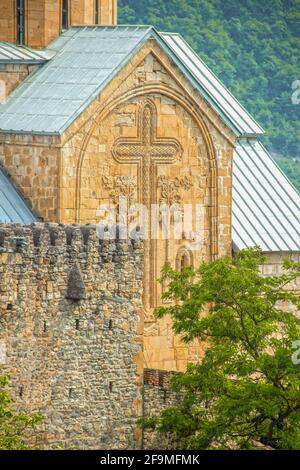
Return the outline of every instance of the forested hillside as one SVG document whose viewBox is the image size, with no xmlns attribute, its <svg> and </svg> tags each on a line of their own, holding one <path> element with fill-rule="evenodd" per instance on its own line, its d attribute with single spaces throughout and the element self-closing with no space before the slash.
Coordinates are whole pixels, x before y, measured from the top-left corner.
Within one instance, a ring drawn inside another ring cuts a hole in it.
<svg viewBox="0 0 300 470">
<path fill-rule="evenodd" d="M 292 103 L 292 83 L 300 78 L 300 0 L 119 0 L 119 24 L 153 24 L 159 31 L 173 31 L 181 33 L 189 43 L 262 126 L 266 131 L 264 142 L 297 187 L 300 189 L 300 104 Z"/>
</svg>

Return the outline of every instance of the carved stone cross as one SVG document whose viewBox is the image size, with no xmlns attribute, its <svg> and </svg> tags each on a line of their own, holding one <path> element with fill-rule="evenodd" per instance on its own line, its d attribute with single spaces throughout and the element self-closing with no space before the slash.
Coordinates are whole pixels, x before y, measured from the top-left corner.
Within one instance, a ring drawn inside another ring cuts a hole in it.
<svg viewBox="0 0 300 470">
<path fill-rule="evenodd" d="M 157 137 L 157 113 L 155 105 L 151 101 L 147 101 L 141 107 L 138 114 L 138 138 L 118 138 L 113 148 L 113 154 L 116 161 L 122 164 L 129 163 L 138 165 L 140 202 L 148 206 L 150 204 L 155 202 L 156 198 L 156 168 L 158 164 L 170 164 L 175 163 L 180 156 L 182 152 L 181 146 L 177 140 L 172 138 L 161 138 Z"/>
<path fill-rule="evenodd" d="M 137 117 L 137 129 L 138 133 L 137 138 L 130 137 L 117 139 L 112 150 L 115 160 L 121 164 L 136 164 L 138 169 L 138 186 L 139 202 L 147 207 L 149 212 L 148 227 L 148 232 L 145 247 L 145 263 L 150 268 L 145 272 L 144 293 L 144 302 L 146 307 L 154 307 L 156 304 L 155 286 L 157 277 L 156 272 L 156 241 L 150 239 L 151 229 L 151 204 L 156 204 L 157 194 L 157 166 L 162 165 L 173 164 L 182 156 L 182 148 L 180 144 L 176 139 L 157 137 L 157 112 L 155 104 L 151 101 L 147 99 L 140 107 Z"/>
</svg>

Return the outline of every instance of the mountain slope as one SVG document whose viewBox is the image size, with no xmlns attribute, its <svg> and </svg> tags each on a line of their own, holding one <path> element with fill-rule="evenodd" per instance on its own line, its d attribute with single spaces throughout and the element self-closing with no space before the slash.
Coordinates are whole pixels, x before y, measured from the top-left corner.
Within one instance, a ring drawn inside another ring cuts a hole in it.
<svg viewBox="0 0 300 470">
<path fill-rule="evenodd" d="M 242 0 L 168 0 L 119 0 L 119 22 L 125 24 L 153 24 L 159 31 L 175 31 L 181 33 L 202 58 L 255 118 L 267 130 L 263 141 L 271 151 L 285 158 L 300 158 L 300 106 L 292 103 L 292 83 L 300 79 L 300 0 Z M 300 189 L 300 182 L 296 176 L 296 184 Z M 297 169 L 298 162 L 293 163 Z"/>
</svg>

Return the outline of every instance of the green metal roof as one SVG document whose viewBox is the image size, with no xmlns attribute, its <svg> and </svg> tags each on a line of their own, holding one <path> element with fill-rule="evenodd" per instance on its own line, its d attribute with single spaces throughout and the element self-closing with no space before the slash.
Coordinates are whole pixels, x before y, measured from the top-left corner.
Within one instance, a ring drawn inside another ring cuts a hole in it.
<svg viewBox="0 0 300 470">
<path fill-rule="evenodd" d="M 212 106 L 217 113 L 221 114 L 226 123 L 239 135 L 245 136 L 257 136 L 265 132 L 230 92 L 220 80 L 214 74 L 182 37 L 178 34 L 174 33 L 160 33 L 160 35 L 179 61 L 181 65 L 185 67 L 198 90 Z"/>
<path fill-rule="evenodd" d="M 29 224 L 37 221 L 37 218 L 28 206 L 21 195 L 17 190 L 5 172 L 0 167 L 0 223 L 16 223 Z"/>
<path fill-rule="evenodd" d="M 154 37 L 157 41 L 172 58 L 193 84 L 238 136 L 254 136 L 262 133 L 263 131 L 198 57 L 179 35 L 174 35 L 159 33 L 151 26 L 81 26 L 68 29 L 44 50 L 48 54 L 54 54 L 53 58 L 40 67 L 38 71 L 30 75 L 6 100 L 0 107 L 0 132 L 56 134 L 62 134 L 130 59 L 149 37 Z"/>
<path fill-rule="evenodd" d="M 26 79 L 8 98 L 0 107 L 0 130 L 4 131 L 34 133 L 61 134 L 99 93 L 115 74 L 131 56 L 135 49 L 150 31 L 149 27 L 96 27 L 73 27 L 67 31 L 49 46 L 49 50 L 58 51 L 55 57 Z"/>
<path fill-rule="evenodd" d="M 53 57 L 54 53 L 46 50 L 42 51 L 33 49 L 27 47 L 21 46 L 15 44 L 4 42 L 0 42 L 0 64 L 41 64 Z"/>
<path fill-rule="evenodd" d="M 232 234 L 234 249 L 241 249 L 253 246 L 260 246 L 264 252 L 283 251 L 300 251 L 300 195 L 283 173 L 262 144 L 253 139 L 240 139 L 237 144 L 233 160 L 233 181 Z"/>
</svg>

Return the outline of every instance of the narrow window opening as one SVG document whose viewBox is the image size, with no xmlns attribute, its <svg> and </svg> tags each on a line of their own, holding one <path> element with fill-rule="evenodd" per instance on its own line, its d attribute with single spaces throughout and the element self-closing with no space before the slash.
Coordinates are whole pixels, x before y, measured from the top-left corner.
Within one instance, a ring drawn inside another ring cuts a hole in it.
<svg viewBox="0 0 300 470">
<path fill-rule="evenodd" d="M 181 265 L 180 269 L 182 273 L 183 272 L 185 268 L 189 265 L 189 260 L 187 254 L 184 254 L 181 259 Z"/>
<path fill-rule="evenodd" d="M 112 3 L 112 24 L 114 24 L 115 12 L 115 1 L 113 0 Z"/>
<path fill-rule="evenodd" d="M 111 320 L 109 320 L 109 324 L 108 324 L 110 331 L 113 327 L 113 321 Z"/>
<path fill-rule="evenodd" d="M 17 42 L 20 46 L 25 44 L 25 0 L 17 0 Z"/>
<path fill-rule="evenodd" d="M 110 393 L 113 392 L 113 382 L 109 382 L 109 389 Z"/>
<path fill-rule="evenodd" d="M 99 0 L 95 0 L 95 24 L 99 24 Z"/>
<path fill-rule="evenodd" d="M 72 398 L 73 396 L 73 389 L 71 388 L 69 388 L 69 398 Z"/>
<path fill-rule="evenodd" d="M 79 319 L 76 319 L 75 326 L 77 331 L 78 330 L 80 329 L 80 324 Z"/>
<path fill-rule="evenodd" d="M 46 333 L 47 331 L 47 323 L 48 322 L 44 321 L 43 326 L 43 332 Z"/>
<path fill-rule="evenodd" d="M 62 29 L 67 29 L 68 27 L 68 0 L 62 0 Z"/>
<path fill-rule="evenodd" d="M 21 386 L 19 388 L 19 397 L 22 398 L 23 396 L 24 388 L 25 387 Z"/>
</svg>

